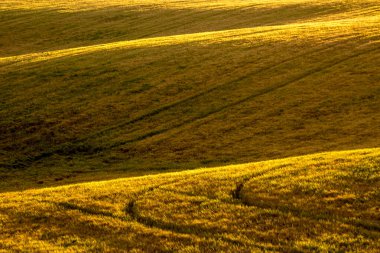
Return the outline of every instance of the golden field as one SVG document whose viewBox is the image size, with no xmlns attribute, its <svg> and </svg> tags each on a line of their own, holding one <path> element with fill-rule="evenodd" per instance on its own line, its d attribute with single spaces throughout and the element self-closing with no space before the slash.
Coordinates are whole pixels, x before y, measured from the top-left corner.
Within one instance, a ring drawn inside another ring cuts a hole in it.
<svg viewBox="0 0 380 253">
<path fill-rule="evenodd" d="M 0 252 L 247 252 L 267 251 L 282 252 L 377 252 L 379 248 L 380 86 L 380 6 L 379 0 L 219 0 L 215 1 L 151 0 L 1 0 L 0 9 Z"/>
<path fill-rule="evenodd" d="M 0 222 L 2 229 L 0 236 L 0 247 L 6 251 L 25 252 L 41 251 L 54 252 L 259 252 L 263 251 L 280 252 L 378 252 L 380 239 L 380 197 L 380 149 L 364 149 L 355 151 L 333 152 L 283 159 L 206 169 L 168 173 L 157 175 L 94 182 L 0 194 Z"/>
<path fill-rule="evenodd" d="M 379 1 L 215 1 L 211 3 L 204 1 L 60 1 L 6 1 L 0 2 L 2 32 L 0 57 L 0 178 L 0 190 L 13 190 L 91 180 L 166 171 L 240 163 L 308 154 L 315 152 L 378 147 L 380 142 L 379 58 Z M 92 38 L 93 31 L 101 33 L 98 37 Z M 113 36 L 117 32 L 124 36 Z"/>
</svg>

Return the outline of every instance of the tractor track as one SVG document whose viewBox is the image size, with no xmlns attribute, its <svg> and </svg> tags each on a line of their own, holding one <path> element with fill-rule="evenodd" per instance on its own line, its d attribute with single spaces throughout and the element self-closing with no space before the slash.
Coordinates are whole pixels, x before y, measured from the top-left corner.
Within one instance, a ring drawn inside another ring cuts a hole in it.
<svg viewBox="0 0 380 253">
<path fill-rule="evenodd" d="M 136 137 L 126 140 L 117 142 L 113 144 L 102 147 L 95 147 L 90 154 L 97 153 L 101 151 L 144 140 L 151 137 L 162 134 L 181 127 L 190 123 L 195 123 L 215 114 L 256 98 L 272 92 L 306 78 L 320 72 L 322 72 L 330 68 L 357 57 L 370 52 L 376 51 L 380 48 L 376 47 L 375 49 L 363 50 L 354 54 L 332 61 L 327 64 L 313 68 L 291 79 L 266 88 L 261 89 L 244 98 L 200 115 L 165 128 L 154 130 Z M 240 82 L 260 73 L 270 70 L 301 57 L 333 49 L 351 41 L 353 37 L 349 37 L 324 47 L 311 50 L 283 60 L 273 65 L 256 70 L 246 75 L 240 77 L 229 82 L 214 86 L 209 89 L 188 97 L 163 106 L 146 113 L 135 118 L 79 139 L 72 143 L 74 146 L 78 143 L 97 137 L 104 135 L 113 130 L 134 124 L 168 110 L 177 106 L 182 105 L 218 90 L 225 88 L 231 85 L 235 85 Z M 41 153 L 41 154 L 18 161 L 14 164 L 2 164 L 2 166 L 7 168 L 26 167 L 35 162 L 49 157 L 55 154 L 62 153 L 62 147 L 57 147 L 56 149 Z"/>
</svg>

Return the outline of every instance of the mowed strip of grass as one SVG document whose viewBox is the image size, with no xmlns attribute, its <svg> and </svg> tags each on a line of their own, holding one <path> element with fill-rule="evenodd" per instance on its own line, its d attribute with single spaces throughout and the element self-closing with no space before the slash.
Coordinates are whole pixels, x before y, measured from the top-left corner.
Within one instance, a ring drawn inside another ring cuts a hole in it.
<svg viewBox="0 0 380 253">
<path fill-rule="evenodd" d="M 379 15 L 364 15 L 348 19 L 313 22 L 161 37 L 0 58 L 0 119 L 0 143 L 1 191 L 81 181 L 90 178 L 101 178 L 111 170 L 117 177 L 124 173 L 142 173 L 244 162 L 331 150 L 372 147 L 379 146 L 380 135 L 379 64 Z"/>
<path fill-rule="evenodd" d="M 254 163 L 157 175 L 71 185 L 59 187 L 0 194 L 0 248 L 6 251 L 41 251 L 78 252 L 98 251 L 129 252 L 254 252 L 262 251 L 293 252 L 377 252 L 380 245 L 379 201 L 380 187 L 380 149 L 364 149 L 351 151 L 323 153 Z"/>
</svg>

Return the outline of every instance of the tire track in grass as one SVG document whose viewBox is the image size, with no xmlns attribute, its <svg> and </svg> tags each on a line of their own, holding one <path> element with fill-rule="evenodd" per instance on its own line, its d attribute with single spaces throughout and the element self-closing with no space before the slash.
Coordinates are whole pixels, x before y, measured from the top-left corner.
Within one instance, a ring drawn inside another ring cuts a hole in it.
<svg viewBox="0 0 380 253">
<path fill-rule="evenodd" d="M 64 152 L 66 143 L 59 145 L 58 148 L 48 152 L 44 152 L 39 155 L 32 157 L 28 157 L 23 159 L 19 159 L 11 164 L 0 163 L 0 167 L 9 168 L 7 169 L 18 168 L 23 168 L 34 162 L 47 158 L 55 154 L 61 154 Z M 76 144 L 98 136 L 104 135 L 111 131 L 124 126 L 140 120 L 144 119 L 149 116 L 160 112 L 170 107 L 170 105 L 164 108 L 157 108 L 160 110 L 154 110 L 147 115 L 141 115 L 144 117 L 139 116 L 131 121 L 124 122 L 115 126 L 113 126 L 90 135 L 82 138 L 78 138 L 70 143 Z M 145 64 L 151 65 L 162 61 L 162 59 L 158 59 Z M 205 58 L 204 57 L 204 61 L 208 61 L 214 59 L 215 55 L 212 55 Z M 185 99 L 186 101 L 196 97 L 200 96 L 204 93 L 198 94 Z M 74 148 L 74 152 L 78 151 L 79 153 L 82 148 L 78 146 L 79 147 Z M 255 50 L 263 46 L 259 45 L 253 48 L 250 48 L 250 50 Z M 129 69 L 128 72 L 134 71 L 140 67 L 134 67 L 136 68 Z M 96 149 L 95 152 L 100 151 L 100 149 Z M 183 100 L 178 101 L 183 103 Z M 143 78 L 142 76 L 138 78 Z"/>
<path fill-rule="evenodd" d="M 125 219 L 127 218 L 114 215 L 113 213 L 101 210 L 97 210 L 87 207 L 83 207 L 71 202 L 61 202 L 43 201 L 43 202 L 54 205 L 65 210 L 73 210 L 78 211 L 86 215 L 93 215 L 103 217 L 107 217 L 124 221 L 134 221 L 145 227 L 157 229 L 176 234 L 188 235 L 211 242 L 217 239 L 229 244 L 253 247 L 262 250 L 275 249 L 275 247 L 257 245 L 251 242 L 244 242 L 240 240 L 228 238 L 221 234 L 216 234 L 213 229 L 200 229 L 196 226 L 183 226 L 165 222 L 141 215 L 139 211 L 139 207 L 136 202 L 140 200 L 146 195 L 155 191 L 162 187 L 186 180 L 186 179 L 171 180 L 171 181 L 148 187 L 145 189 L 133 194 L 136 196 L 131 199 L 125 207 L 124 212 L 130 219 Z"/>
<path fill-rule="evenodd" d="M 264 171 L 256 172 L 253 173 L 242 177 L 242 181 L 241 179 L 240 182 L 237 183 L 235 188 L 231 193 L 232 198 L 241 201 L 242 199 L 241 193 L 243 189 L 245 184 L 251 180 L 258 177 L 265 175 L 267 173 L 283 168 L 293 165 L 291 164 L 285 164 L 277 166 L 265 170 Z"/>
<path fill-rule="evenodd" d="M 88 136 L 82 138 L 78 138 L 70 143 L 76 144 L 98 136 L 104 135 L 111 131 L 139 121 L 151 116 L 158 114 L 160 112 L 170 108 L 186 101 L 196 98 L 205 94 L 201 92 L 201 93 L 193 95 L 187 98 L 179 100 L 178 102 L 172 103 L 167 106 L 162 107 L 154 110 L 148 113 L 131 120 L 99 131 L 95 133 Z M 1 164 L 0 162 L 0 167 L 9 168 L 9 169 L 16 168 L 23 168 L 28 166 L 28 164 L 47 158 L 55 154 L 61 154 L 64 152 L 66 143 L 59 145 L 58 148 L 48 152 L 44 152 L 39 155 L 32 157 L 28 157 L 23 159 L 19 159 L 12 164 Z M 205 61 L 213 60 L 216 55 L 211 55 L 202 59 Z M 150 65 L 163 61 L 162 59 L 157 59 L 148 63 Z M 249 48 L 252 50 L 256 50 L 264 46 L 261 45 Z M 77 146 L 79 147 L 74 148 L 74 152 L 80 152 L 81 147 Z M 129 69 L 128 72 L 134 71 L 140 67 L 134 67 L 136 68 Z M 214 87 L 212 88 L 206 91 L 206 92 L 217 89 L 219 87 Z M 101 149 L 96 149 L 92 151 L 98 152 Z M 237 52 L 240 49 L 236 48 L 236 49 Z M 137 54 L 133 54 L 133 56 Z"/>
<path fill-rule="evenodd" d="M 273 66 L 262 68 L 257 71 L 248 74 L 223 84 L 216 85 L 199 93 L 190 96 L 171 103 L 169 103 L 161 107 L 154 109 L 149 112 L 136 117 L 136 118 L 127 121 L 97 132 L 93 134 L 77 140 L 77 142 L 81 142 L 86 140 L 104 135 L 116 129 L 126 127 L 124 126 L 130 125 L 136 123 L 145 119 L 156 115 L 162 112 L 175 107 L 189 102 L 202 96 L 208 95 L 210 93 L 220 88 L 227 87 L 229 85 L 242 80 L 249 76 L 254 75 L 273 68 L 284 63 L 292 60 L 297 57 L 292 57 L 292 58 L 284 60 L 280 62 Z M 224 38 L 235 37 L 235 34 L 230 36 L 222 37 Z M 256 33 L 265 33 L 269 30 L 265 31 L 261 31 Z M 207 60 L 214 58 L 211 56 L 206 58 Z M 268 32 L 277 30 L 279 29 L 272 29 Z M 257 49 L 263 46 L 259 46 L 254 48 Z M 299 56 L 303 56 L 303 54 Z"/>
<path fill-rule="evenodd" d="M 253 75 L 266 71 L 270 70 L 281 65 L 285 63 L 306 55 L 320 51 L 320 49 L 318 48 L 287 59 L 283 60 L 276 64 L 268 67 L 262 68 L 258 70 L 238 78 L 232 81 L 219 85 L 217 85 L 207 90 L 186 98 L 164 106 L 142 115 L 136 118 L 109 128 L 100 131 L 96 133 L 77 140 L 73 143 L 79 143 L 87 140 L 93 138 L 106 134 L 111 131 L 143 120 L 158 114 L 163 111 L 167 110 L 179 105 L 183 104 L 200 97 L 208 94 L 220 88 L 224 88 L 231 84 L 241 81 L 248 78 Z M 5 165 L 11 168 L 18 167 L 24 167 L 33 162 L 49 157 L 54 154 L 58 153 L 62 153 L 64 148 L 60 147 L 55 150 L 48 152 L 41 153 L 40 155 L 33 157 L 28 157 L 22 161 L 18 162 L 9 166 Z M 120 144 L 114 144 L 111 148 L 121 145 L 138 141 L 142 140 L 155 135 L 160 134 L 167 131 L 171 129 L 171 128 L 153 131 L 138 137 L 134 139 L 126 141 Z M 322 50 L 329 50 L 329 49 L 340 45 L 340 43 L 338 43 L 322 48 Z M 191 119 L 177 126 L 184 125 L 188 123 L 194 121 Z M 90 152 L 99 152 L 103 149 L 97 148 Z M 343 42 L 347 42 L 351 40 L 350 36 L 348 39 L 343 40 Z M 81 147 L 78 147 L 78 152 L 80 152 Z"/>
<path fill-rule="evenodd" d="M 275 68 L 285 63 L 290 62 L 298 58 L 323 51 L 326 51 L 342 45 L 351 41 L 356 36 L 348 36 L 348 37 L 331 45 L 320 47 L 317 48 L 280 61 L 273 65 L 261 68 L 228 82 L 214 86 L 206 90 L 196 94 L 163 106 L 141 115 L 135 118 L 87 136 L 76 140 L 70 144 L 75 146 L 71 148 L 86 155 L 86 153 L 81 151 L 86 149 L 81 146 L 75 147 L 80 143 L 106 134 L 112 131 L 141 121 L 165 111 L 180 105 L 185 104 L 193 100 L 209 94 L 216 90 L 224 88 L 250 78 L 250 77 Z M 315 68 L 302 75 L 284 83 L 262 89 L 245 98 L 218 108 L 206 113 L 166 128 L 155 130 L 128 140 L 117 142 L 108 146 L 96 147 L 89 151 L 89 154 L 99 153 L 104 150 L 111 149 L 123 145 L 132 143 L 146 139 L 169 131 L 178 128 L 187 124 L 196 122 L 229 108 L 240 104 L 283 87 L 307 77 L 319 71 L 319 72 L 324 70 L 323 66 L 321 69 Z M 55 154 L 64 154 L 67 143 L 66 143 L 53 150 L 41 153 L 41 154 L 21 160 L 18 160 L 12 164 L 3 164 L 0 166 L 7 168 L 23 168 L 28 166 L 33 163 L 49 157 Z M 343 61 L 348 60 L 353 57 L 357 57 L 356 53 L 354 56 L 341 60 Z M 332 38 L 330 39 L 341 38 L 341 35 Z M 335 62 L 330 67 L 340 63 L 339 62 Z"/>
<path fill-rule="evenodd" d="M 232 84 L 239 82 L 246 79 L 250 77 L 275 68 L 283 64 L 294 60 L 301 57 L 314 53 L 331 49 L 344 43 L 351 41 L 353 37 L 349 37 L 341 42 L 343 43 L 339 43 L 325 47 L 312 50 L 283 60 L 275 64 L 268 67 L 264 67 L 254 71 L 228 82 L 214 86 L 201 92 L 168 104 L 141 115 L 135 118 L 100 131 L 77 140 L 76 142 L 82 142 L 86 140 L 101 136 L 106 134 L 116 129 L 121 128 L 136 123 L 145 119 L 156 115 L 162 112 L 183 104 L 190 102 L 190 101 L 209 94 L 214 91 L 218 89 L 227 87 Z M 268 31 L 261 31 L 257 33 L 264 33 Z M 342 36 L 336 36 L 332 38 L 339 38 Z M 269 30 L 270 31 L 279 30 L 277 29 Z M 257 48 L 262 47 L 258 46 Z M 234 37 L 234 35 L 230 37 Z"/>
<path fill-rule="evenodd" d="M 199 93 L 163 106 L 152 111 L 137 117 L 131 120 L 101 131 L 89 137 L 86 137 L 86 139 L 93 138 L 105 134 L 105 131 L 110 131 L 132 124 L 136 123 L 145 119 L 156 115 L 162 112 L 175 107 L 179 105 L 185 104 L 193 100 L 198 98 L 209 94 L 218 89 L 227 87 L 241 81 L 245 80 L 254 75 L 260 74 L 260 73 L 271 70 L 285 63 L 290 62 L 298 58 L 322 51 L 328 50 L 337 46 L 341 46 L 341 42 L 336 44 L 325 47 L 312 50 L 306 52 L 283 60 L 275 64 L 268 67 L 264 67 L 254 71 L 228 82 L 214 86 L 204 91 Z M 352 40 L 353 36 L 343 40 L 343 43 L 346 43 Z"/>
<path fill-rule="evenodd" d="M 195 225 L 188 225 L 184 226 L 166 222 L 141 215 L 137 202 L 142 198 L 147 195 L 157 190 L 160 190 L 161 187 L 170 185 L 176 183 L 181 182 L 177 180 L 172 181 L 167 183 L 164 183 L 154 187 L 150 187 L 147 189 L 136 194 L 136 197 L 129 201 L 125 208 L 125 213 L 137 222 L 147 227 L 159 229 L 179 234 L 183 234 L 205 239 L 218 239 L 223 241 L 227 243 L 242 246 L 247 246 L 247 242 L 244 242 L 238 239 L 234 239 L 228 238 L 222 234 L 216 234 L 214 230 L 210 229 L 200 228 Z M 249 243 L 249 247 L 254 247 L 261 250 L 268 250 L 268 247 L 264 247 L 260 245 Z"/>
<path fill-rule="evenodd" d="M 338 222 L 347 225 L 355 226 L 365 230 L 373 232 L 378 233 L 380 232 L 380 226 L 373 221 L 375 220 L 357 220 L 352 217 L 342 217 L 337 214 L 319 213 L 317 212 L 304 210 L 290 206 L 277 206 L 273 207 L 270 203 L 255 203 L 249 202 L 242 197 L 242 192 L 246 184 L 253 179 L 264 175 L 270 172 L 278 170 L 287 167 L 291 166 L 293 164 L 284 164 L 265 170 L 258 173 L 256 172 L 250 175 L 243 177 L 241 181 L 237 183 L 235 189 L 231 193 L 232 198 L 238 200 L 242 204 L 246 206 L 253 206 L 262 209 L 268 209 L 281 212 L 285 214 L 290 213 L 294 216 L 299 218 L 303 218 L 310 219 L 316 221 L 320 221 L 322 220 L 332 222 Z M 307 170 L 307 167 L 302 170 Z"/>
<path fill-rule="evenodd" d="M 202 120 L 210 116 L 230 108 L 241 104 L 256 98 L 267 94 L 287 86 L 304 79 L 317 73 L 319 73 L 344 62 L 355 58 L 360 56 L 366 54 L 379 50 L 379 48 L 375 48 L 377 49 L 373 49 L 351 55 L 342 59 L 337 60 L 329 64 L 319 67 L 313 68 L 296 77 L 286 81 L 273 86 L 267 87 L 255 92 L 249 96 L 211 111 L 196 117 L 186 120 L 182 122 L 169 127 L 157 130 L 152 131 L 147 133 L 125 141 L 120 141 L 113 144 L 108 147 L 113 148 L 124 145 L 144 140 L 151 137 L 158 135 L 183 126 L 192 123 Z"/>
<path fill-rule="evenodd" d="M 275 245 L 269 247 L 255 244 L 254 242 L 247 244 L 247 242 L 238 239 L 232 240 L 230 238 L 226 238 L 223 234 L 218 233 L 213 229 L 187 225 L 183 225 L 172 223 L 167 221 L 163 221 L 158 218 L 148 217 L 141 214 L 140 206 L 136 203 L 141 199 L 151 193 L 158 190 L 164 192 L 173 193 L 177 195 L 189 197 L 199 197 L 214 201 L 216 200 L 222 203 L 235 206 L 243 204 L 248 207 L 253 206 L 265 210 L 272 210 L 281 213 L 286 216 L 290 213 L 300 219 L 310 219 L 316 221 L 324 220 L 328 222 L 338 222 L 345 225 L 356 225 L 352 223 L 349 223 L 343 219 L 323 217 L 319 217 L 312 213 L 308 213 L 287 208 L 278 208 L 256 205 L 250 205 L 242 202 L 240 195 L 240 192 L 243 186 L 239 186 L 241 183 L 244 184 L 253 178 L 262 176 L 269 172 L 281 169 L 285 167 L 292 166 L 292 164 L 282 164 L 263 171 L 251 173 L 253 174 L 243 176 L 242 182 L 238 183 L 235 191 L 231 193 L 232 198 L 239 200 L 239 204 L 216 198 L 213 198 L 206 195 L 200 195 L 183 192 L 165 188 L 163 187 L 171 185 L 177 181 L 160 185 L 154 188 L 150 188 L 142 194 L 137 196 L 133 201 L 129 202 L 126 208 L 126 213 L 132 217 L 135 220 L 145 226 L 169 231 L 174 233 L 191 235 L 200 238 L 211 239 L 215 238 L 235 245 L 246 246 L 252 246 L 261 250 L 274 250 L 279 249 L 276 247 L 286 247 L 288 243 L 280 242 Z M 253 229 L 251 232 L 256 233 Z"/>
<path fill-rule="evenodd" d="M 108 211 L 100 210 L 96 210 L 95 208 L 91 207 L 81 206 L 75 203 L 71 202 L 64 202 L 44 201 L 39 201 L 41 202 L 55 205 L 61 208 L 68 210 L 76 210 L 81 212 L 85 214 L 92 215 L 105 216 L 113 218 L 125 220 L 125 218 L 114 215 L 112 212 Z M 127 206 L 125 210 L 126 213 L 130 213 L 128 211 L 128 207 L 131 203 L 135 202 L 138 197 L 138 196 L 142 196 L 149 192 L 150 192 L 163 186 L 170 185 L 177 182 L 181 182 L 180 179 L 174 179 L 176 180 L 171 180 L 171 181 L 158 184 L 154 184 L 153 186 L 149 186 L 139 191 L 133 193 L 132 195 L 132 199 Z"/>
<path fill-rule="evenodd" d="M 88 222 L 88 217 L 89 215 L 98 217 L 102 219 L 109 218 L 120 221 L 126 224 L 126 232 L 131 232 L 130 228 L 134 229 L 137 233 L 141 232 L 140 236 L 148 235 L 154 233 L 154 230 L 147 233 L 137 227 L 133 228 L 132 222 L 140 225 L 145 227 L 145 225 L 130 219 L 128 219 L 124 216 L 119 216 L 105 212 L 91 209 L 84 207 L 79 206 L 75 204 L 68 202 L 59 202 L 59 203 L 51 201 L 40 201 L 57 207 L 61 210 L 69 210 L 79 211 L 82 215 L 87 217 L 87 219 L 80 219 L 76 214 L 70 223 L 61 223 L 63 219 L 58 216 L 49 217 L 50 224 L 55 224 L 63 234 L 69 234 L 73 236 L 77 236 L 81 238 L 90 238 L 96 240 L 104 236 L 108 237 L 107 239 L 111 244 L 124 246 L 130 242 L 124 241 L 123 237 L 119 237 L 120 233 L 125 228 L 121 226 L 121 230 L 114 231 L 110 231 L 111 227 L 104 226 L 104 224 L 96 224 Z M 190 243 L 189 238 L 183 237 L 178 238 L 183 239 Z M 130 250 L 135 247 L 128 247 L 127 245 L 127 249 Z M 121 250 L 119 246 L 117 250 Z"/>
</svg>

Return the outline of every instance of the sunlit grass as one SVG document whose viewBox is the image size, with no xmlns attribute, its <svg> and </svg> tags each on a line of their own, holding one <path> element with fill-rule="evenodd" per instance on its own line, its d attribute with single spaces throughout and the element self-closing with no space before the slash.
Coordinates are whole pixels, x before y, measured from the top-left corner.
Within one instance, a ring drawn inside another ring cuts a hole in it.
<svg viewBox="0 0 380 253">
<path fill-rule="evenodd" d="M 99 1 L 2 1 L 1 24 L 3 34 L 0 53 L 0 178 L 0 191 L 13 190 L 124 176 L 271 159 L 323 151 L 375 147 L 380 146 L 379 83 L 380 47 L 379 6 L 376 1 L 294 1 L 259 2 L 255 1 L 179 2 L 126 2 L 117 8 L 100 8 L 117 2 Z M 77 10 L 68 14 L 57 13 L 56 9 L 72 8 Z M 185 8 L 181 11 L 165 12 L 181 5 Z M 217 11 L 211 10 L 215 4 L 225 7 Z M 29 7 L 31 12 L 23 11 L 21 5 Z M 48 12 L 45 7 L 50 4 L 52 9 Z M 248 3 L 251 8 L 239 8 Z M 90 10 L 80 9 L 86 4 Z M 151 7 L 165 4 L 165 8 Z"/>
<path fill-rule="evenodd" d="M 379 27 L 380 15 L 374 16 L 355 18 L 349 18 L 337 21 L 318 21 L 301 24 L 293 24 L 277 26 L 269 26 L 253 28 L 245 28 L 212 32 L 208 32 L 168 36 L 127 41 L 123 41 L 97 45 L 36 53 L 27 54 L 0 58 L 0 66 L 10 64 L 16 62 L 20 64 L 25 64 L 49 60 L 68 56 L 72 57 L 80 55 L 112 50 L 126 50 L 130 49 L 158 47 L 192 43 L 209 44 L 219 44 L 224 42 L 243 41 L 254 43 L 258 43 L 262 41 L 282 41 L 293 40 L 296 35 L 298 39 L 315 40 L 319 37 L 323 38 L 325 36 L 332 33 L 336 36 L 349 34 L 356 29 L 360 30 L 359 35 L 370 37 L 376 35 Z"/>
<path fill-rule="evenodd" d="M 69 48 L 143 38 L 204 32 L 286 24 L 303 23 L 318 21 L 338 21 L 344 19 L 356 19 L 357 24 L 367 22 L 361 19 L 378 15 L 379 7 L 377 0 L 354 1 L 338 0 L 331 1 L 319 0 L 310 1 L 300 0 L 268 1 L 203 1 L 125 1 L 121 0 L 111 1 L 86 0 L 80 1 L 33 1 L 29 0 L 15 1 L 6 0 L 0 2 L 0 12 L 2 31 L 3 35 L 0 39 L 1 50 L 0 55 L 7 56 Z"/>
<path fill-rule="evenodd" d="M 380 238 L 379 229 L 380 149 L 366 149 L 353 151 L 325 153 L 254 163 L 157 175 L 88 183 L 36 190 L 0 194 L 0 220 L 2 227 L 0 238 L 0 248 L 11 250 L 51 250 L 77 252 L 127 250 L 139 252 L 167 251 L 184 252 L 204 252 L 227 251 L 231 252 L 254 251 L 300 251 L 304 252 L 329 251 L 378 252 Z"/>
<path fill-rule="evenodd" d="M 256 252 L 263 251 L 286 252 L 377 252 L 380 247 L 380 148 L 380 5 L 378 0 L 219 0 L 215 1 L 149 0 L 1 0 L 0 5 L 0 252 Z"/>
<path fill-rule="evenodd" d="M 188 8 L 205 9 L 216 9 L 231 8 L 246 7 L 267 8 L 292 4 L 305 4 L 317 6 L 328 4 L 332 6 L 336 5 L 341 6 L 356 6 L 376 4 L 377 0 L 354 0 L 350 1 L 344 0 L 335 0 L 331 1 L 325 0 L 275 0 L 277 1 L 269 0 L 221 0 L 213 1 L 197 0 L 193 1 L 171 0 L 167 1 L 141 0 L 128 1 L 120 0 L 111 0 L 107 1 L 97 0 L 58 0 L 53 2 L 48 0 L 40 0 L 36 1 L 32 0 L 24 0 L 20 1 L 14 0 L 5 0 L 0 5 L 0 10 L 27 9 L 43 9 L 47 8 L 52 9 L 59 9 L 69 11 L 78 11 L 78 12 L 90 9 L 95 9 L 109 7 L 124 7 L 137 6 L 141 8 L 155 8 L 153 7 L 184 9 Z"/>
</svg>

